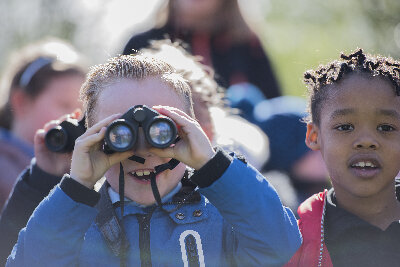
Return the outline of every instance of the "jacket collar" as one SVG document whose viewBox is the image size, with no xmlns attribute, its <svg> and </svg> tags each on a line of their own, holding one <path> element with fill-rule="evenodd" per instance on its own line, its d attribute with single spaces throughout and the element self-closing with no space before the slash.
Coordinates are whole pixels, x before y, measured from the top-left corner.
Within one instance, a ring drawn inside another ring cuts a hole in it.
<svg viewBox="0 0 400 267">
<path fill-rule="evenodd" d="M 365 221 L 353 214 L 341 208 L 337 204 L 336 197 L 333 189 L 329 190 L 326 196 L 326 206 L 327 212 L 325 228 L 329 228 L 329 240 L 333 240 L 337 237 L 341 236 L 341 234 L 347 231 L 352 231 L 352 229 L 356 229 L 368 227 L 376 227 Z M 400 202 L 400 177 L 395 179 L 395 183 L 396 197 Z"/>
</svg>

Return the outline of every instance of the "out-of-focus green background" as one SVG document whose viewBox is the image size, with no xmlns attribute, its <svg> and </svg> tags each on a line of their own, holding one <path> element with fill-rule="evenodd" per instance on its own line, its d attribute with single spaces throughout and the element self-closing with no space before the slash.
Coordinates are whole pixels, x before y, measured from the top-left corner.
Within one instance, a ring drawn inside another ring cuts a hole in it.
<svg viewBox="0 0 400 267">
<path fill-rule="evenodd" d="M 337 58 L 341 51 L 349 52 L 358 47 L 364 48 L 369 53 L 379 54 L 400 58 L 400 0 L 338 0 L 332 1 L 310 0 L 241 0 L 240 3 L 244 14 L 254 30 L 259 34 L 272 61 L 285 94 L 303 96 L 306 89 L 302 82 L 303 71 Z M 123 47 L 131 35 L 153 25 L 154 19 L 154 11 L 164 0 L 0 0 L 0 70 L 4 70 L 10 52 L 30 42 L 46 36 L 54 36 L 69 40 L 88 58 L 91 65 L 103 62 L 109 57 L 121 53 Z"/>
</svg>

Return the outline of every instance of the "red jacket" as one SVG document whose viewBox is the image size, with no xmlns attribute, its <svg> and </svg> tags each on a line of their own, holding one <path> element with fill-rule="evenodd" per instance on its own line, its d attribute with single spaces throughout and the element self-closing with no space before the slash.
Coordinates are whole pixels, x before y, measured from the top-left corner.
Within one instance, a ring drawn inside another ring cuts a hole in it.
<svg viewBox="0 0 400 267">
<path fill-rule="evenodd" d="M 324 230 L 323 226 L 325 211 L 326 196 L 328 191 L 326 189 L 325 191 L 314 195 L 309 198 L 300 205 L 298 209 L 298 213 L 300 218 L 298 221 L 299 228 L 303 237 L 303 243 L 297 252 L 285 266 L 286 267 L 302 266 L 307 267 L 315 267 L 319 266 L 326 267 L 333 267 L 332 262 L 328 251 L 324 241 Z"/>
</svg>

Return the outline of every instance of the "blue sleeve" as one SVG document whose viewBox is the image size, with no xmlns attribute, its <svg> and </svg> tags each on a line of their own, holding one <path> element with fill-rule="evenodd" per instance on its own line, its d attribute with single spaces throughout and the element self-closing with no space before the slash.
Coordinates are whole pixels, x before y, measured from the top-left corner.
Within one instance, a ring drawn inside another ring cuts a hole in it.
<svg viewBox="0 0 400 267">
<path fill-rule="evenodd" d="M 87 230 L 94 220 L 97 214 L 97 210 L 93 207 L 74 201 L 58 186 L 57 186 L 39 205 L 29 220 L 26 227 L 21 230 L 17 243 L 7 261 L 7 266 L 77 266 L 80 248 Z"/>
<path fill-rule="evenodd" d="M 296 218 L 290 209 L 283 206 L 273 186 L 254 168 L 234 157 L 233 160 L 223 174 L 209 186 L 200 189 L 200 192 L 206 196 L 217 208 L 225 219 L 233 228 L 235 239 L 235 243 L 234 260 L 237 266 L 280 266 L 286 263 L 301 245 L 301 235 L 298 228 Z M 233 231 L 225 230 L 228 234 Z"/>
<path fill-rule="evenodd" d="M 0 266 L 4 266 L 8 256 L 17 240 L 19 231 L 26 226 L 27 222 L 34 210 L 47 195 L 54 186 L 60 182 L 61 178 L 47 173 L 42 170 L 35 164 L 35 160 L 33 160 L 31 166 L 23 172 L 21 174 L 17 181 L 9 198 L 1 214 L 0 219 Z"/>
</svg>

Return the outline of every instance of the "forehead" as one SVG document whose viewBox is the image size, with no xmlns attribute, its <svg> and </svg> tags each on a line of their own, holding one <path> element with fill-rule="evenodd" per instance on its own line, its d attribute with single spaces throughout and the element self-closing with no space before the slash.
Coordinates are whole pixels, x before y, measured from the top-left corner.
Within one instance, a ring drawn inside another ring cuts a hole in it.
<svg viewBox="0 0 400 267">
<path fill-rule="evenodd" d="M 183 96 L 179 96 L 177 92 L 166 83 L 159 78 L 155 77 L 151 77 L 141 80 L 121 79 L 104 88 L 98 97 L 94 118 L 95 122 L 100 120 L 113 114 L 126 112 L 131 106 L 142 104 L 151 107 L 157 105 L 171 106 L 186 111 L 184 100 Z"/>
<path fill-rule="evenodd" d="M 387 115 L 389 110 L 400 114 L 400 97 L 396 95 L 393 85 L 386 79 L 379 77 L 369 77 L 362 75 L 352 75 L 330 88 L 325 102 L 322 106 L 321 113 L 321 120 L 334 117 L 336 115 L 341 116 L 355 114 L 368 114 L 368 116 L 377 115 Z"/>
</svg>

